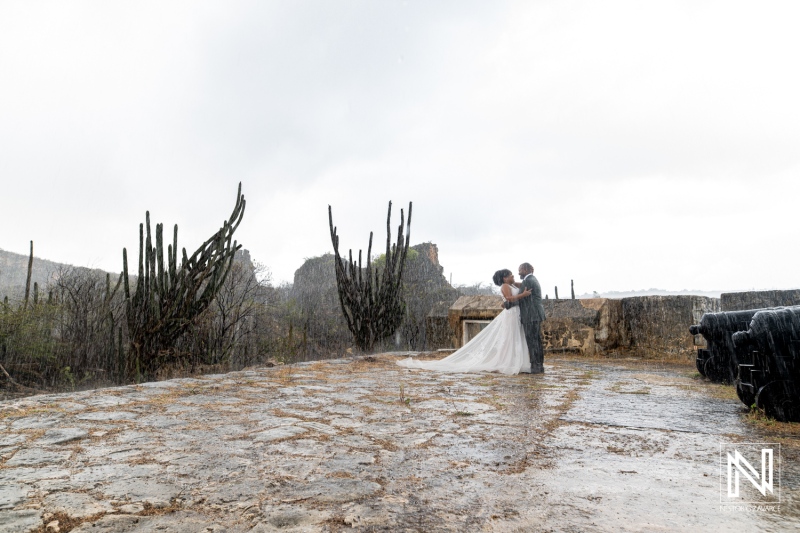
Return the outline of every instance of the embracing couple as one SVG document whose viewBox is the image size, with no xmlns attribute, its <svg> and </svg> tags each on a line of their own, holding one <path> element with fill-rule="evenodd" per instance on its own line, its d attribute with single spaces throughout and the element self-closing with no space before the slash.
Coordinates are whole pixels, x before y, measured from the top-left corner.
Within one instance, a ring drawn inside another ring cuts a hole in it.
<svg viewBox="0 0 800 533">
<path fill-rule="evenodd" d="M 487 326 L 464 346 L 446 358 L 436 361 L 421 361 L 410 358 L 397 361 L 398 365 L 410 368 L 418 368 L 451 372 L 475 372 L 484 371 L 508 374 L 528 373 L 537 374 L 543 372 L 543 350 L 541 338 L 541 323 L 546 318 L 541 299 L 541 289 L 538 281 L 533 275 L 533 267 L 528 263 L 523 263 L 519 268 L 520 282 L 515 282 L 513 273 L 506 269 L 497 271 L 493 277 L 494 283 L 499 286 L 503 297 L 504 310 Z"/>
</svg>

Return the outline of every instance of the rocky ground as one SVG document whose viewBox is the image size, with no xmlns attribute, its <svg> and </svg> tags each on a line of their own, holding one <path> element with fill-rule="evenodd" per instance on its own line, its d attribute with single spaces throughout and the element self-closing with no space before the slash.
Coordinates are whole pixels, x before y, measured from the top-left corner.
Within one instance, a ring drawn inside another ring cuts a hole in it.
<svg viewBox="0 0 800 533">
<path fill-rule="evenodd" d="M 286 366 L 66 394 L 44 395 L 0 403 L 0 531 L 144 532 L 399 531 L 784 531 L 800 529 L 800 424 L 779 424 L 747 413 L 730 388 L 702 381 L 690 367 L 617 360 L 548 359 L 545 375 L 444 374 L 398 368 L 393 354 Z M 760 512 L 721 499 L 720 443 L 765 442 L 780 443 L 780 503 Z"/>
</svg>

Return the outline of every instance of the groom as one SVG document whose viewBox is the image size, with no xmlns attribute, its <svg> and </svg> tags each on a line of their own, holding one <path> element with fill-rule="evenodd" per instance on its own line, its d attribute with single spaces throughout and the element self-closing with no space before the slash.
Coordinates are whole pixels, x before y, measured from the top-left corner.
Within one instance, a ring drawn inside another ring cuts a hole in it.
<svg viewBox="0 0 800 533">
<path fill-rule="evenodd" d="M 541 323 L 545 318 L 545 314 L 541 296 L 541 288 L 539 282 L 533 274 L 534 269 L 530 263 L 524 263 L 519 266 L 519 275 L 522 280 L 520 290 L 524 291 L 527 287 L 531 292 L 530 297 L 520 299 L 518 303 L 520 307 L 520 317 L 525 335 L 530 357 L 532 374 L 543 373 L 543 349 L 541 337 Z"/>
</svg>

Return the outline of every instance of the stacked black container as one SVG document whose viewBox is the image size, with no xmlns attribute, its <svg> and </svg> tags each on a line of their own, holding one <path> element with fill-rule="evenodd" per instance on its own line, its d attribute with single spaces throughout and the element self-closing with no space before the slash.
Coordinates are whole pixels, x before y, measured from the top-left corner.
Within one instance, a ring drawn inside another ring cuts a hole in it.
<svg viewBox="0 0 800 533">
<path fill-rule="evenodd" d="M 755 406 L 764 410 L 767 415 L 782 421 L 800 421 L 800 306 L 756 309 L 705 314 L 698 325 L 690 326 L 690 332 L 695 335 L 702 334 L 707 343 L 707 348 L 698 350 L 696 364 L 699 372 L 713 381 L 735 383 L 739 399 L 749 407 Z"/>
<path fill-rule="evenodd" d="M 736 383 L 738 395 L 744 403 L 750 405 L 754 403 L 768 415 L 782 421 L 800 421 L 800 306 L 787 307 L 761 310 L 754 314 L 749 329 L 732 334 L 732 340 L 737 354 L 744 354 L 750 361 L 739 363 L 739 374 Z"/>
</svg>

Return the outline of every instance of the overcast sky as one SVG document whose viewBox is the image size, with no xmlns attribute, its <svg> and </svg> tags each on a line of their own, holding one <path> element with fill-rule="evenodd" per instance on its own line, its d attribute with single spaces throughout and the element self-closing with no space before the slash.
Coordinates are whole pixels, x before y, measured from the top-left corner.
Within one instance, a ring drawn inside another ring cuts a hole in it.
<svg viewBox="0 0 800 533">
<path fill-rule="evenodd" d="M 241 181 L 248 206 L 236 238 L 280 280 L 290 281 L 304 259 L 331 251 L 326 206 L 332 205 L 343 248 L 366 248 L 370 229 L 385 243 L 386 206 L 392 199 L 396 215 L 413 200 L 412 243 L 436 242 L 445 273 L 455 283 L 490 282 L 493 271 L 531 261 L 545 293 L 558 284 L 566 295 L 572 278 L 578 293 L 654 288 L 739 290 L 800 287 L 798 201 L 800 194 L 799 2 L 752 2 L 408 1 L 42 2 L 5 0 L 0 11 L 0 248 L 24 254 L 33 239 L 37 257 L 120 272 L 123 246 L 138 256 L 138 225 L 150 209 L 152 223 L 179 224 L 179 244 L 191 252 L 218 228 L 233 208 L 237 184 Z"/>
</svg>

